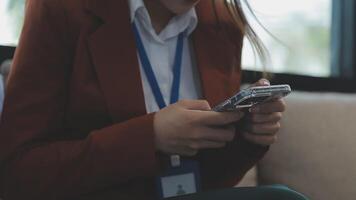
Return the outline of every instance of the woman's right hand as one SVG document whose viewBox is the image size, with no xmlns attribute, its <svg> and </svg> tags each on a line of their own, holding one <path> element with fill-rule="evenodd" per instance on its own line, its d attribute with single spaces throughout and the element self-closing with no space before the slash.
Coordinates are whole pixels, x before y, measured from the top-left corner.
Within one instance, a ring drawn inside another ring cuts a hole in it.
<svg viewBox="0 0 356 200">
<path fill-rule="evenodd" d="M 182 100 L 177 103 L 169 106 L 161 110 L 155 114 L 154 122 L 155 136 L 155 144 L 158 151 L 169 154 L 176 154 L 186 156 L 193 156 L 197 154 L 199 150 L 204 149 L 221 148 L 225 146 L 227 142 L 231 142 L 235 136 L 235 128 L 234 124 L 243 117 L 243 113 L 239 112 L 234 112 L 222 113 L 211 111 L 211 108 L 208 102 L 204 100 Z"/>
</svg>

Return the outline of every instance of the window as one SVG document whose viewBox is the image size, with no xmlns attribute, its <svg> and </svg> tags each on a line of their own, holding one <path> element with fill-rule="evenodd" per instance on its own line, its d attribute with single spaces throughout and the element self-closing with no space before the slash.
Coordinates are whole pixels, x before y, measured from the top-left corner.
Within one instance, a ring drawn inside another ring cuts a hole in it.
<svg viewBox="0 0 356 200">
<path fill-rule="evenodd" d="M 331 76 L 331 54 L 330 46 L 331 42 L 332 0 L 267 0 L 248 0 L 253 11 L 262 25 L 272 34 L 272 36 L 266 32 L 250 14 L 248 14 L 248 18 L 252 26 L 269 50 L 271 61 L 269 65 L 265 66 L 266 70 L 276 73 L 281 73 L 294 74 L 318 77 L 327 77 Z M 262 67 L 260 63 L 256 63 L 250 44 L 246 40 L 243 53 L 243 68 L 247 70 L 254 70 L 261 71 Z M 245 4 L 245 9 L 248 13 L 247 9 Z"/>
<path fill-rule="evenodd" d="M 25 0 L 0 0 L 0 45 L 5 46 L 16 46 L 18 42 L 18 40 L 23 22 L 24 14 L 24 4 Z"/>
<path fill-rule="evenodd" d="M 314 91 L 356 92 L 356 49 L 356 0 L 247 0 L 240 0 L 249 2 L 254 13 L 260 22 L 272 35 L 268 34 L 257 22 L 243 3 L 244 9 L 250 22 L 269 50 L 271 57 L 271 62 L 264 69 L 259 62 L 255 63 L 255 57 L 248 42 L 245 43 L 242 60 L 244 82 L 252 82 L 259 78 L 263 69 L 274 73 L 273 84 L 280 84 L 289 83 L 294 89 Z M 12 58 L 17 44 L 23 22 L 24 14 L 25 0 L 0 0 L 0 63 L 7 59 Z"/>
</svg>

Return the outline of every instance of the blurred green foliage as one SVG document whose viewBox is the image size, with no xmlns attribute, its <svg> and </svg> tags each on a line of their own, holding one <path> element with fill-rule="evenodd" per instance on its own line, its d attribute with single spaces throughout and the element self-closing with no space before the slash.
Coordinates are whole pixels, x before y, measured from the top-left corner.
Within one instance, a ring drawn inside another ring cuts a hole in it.
<svg viewBox="0 0 356 200">
<path fill-rule="evenodd" d="M 16 6 L 18 6 L 22 3 L 24 3 L 20 0 L 11 0 L 13 1 L 8 1 L 7 8 L 10 10 L 14 10 L 12 9 L 16 8 Z"/>
<path fill-rule="evenodd" d="M 282 26 L 287 28 L 274 30 L 278 33 L 278 37 L 285 43 L 285 46 L 281 45 L 267 45 L 273 47 L 275 51 L 284 52 L 285 56 L 283 61 L 285 70 L 291 73 L 309 73 L 308 71 L 319 71 L 318 73 L 325 75 L 330 75 L 330 28 L 319 23 L 308 20 L 302 15 L 293 15 Z"/>
<path fill-rule="evenodd" d="M 18 38 L 20 34 L 22 28 L 24 17 L 25 0 L 4 0 L 6 4 L 6 10 L 4 14 L 8 16 L 9 16 L 9 22 L 10 26 L 8 27 L 7 27 L 12 33 L 15 38 Z"/>
</svg>

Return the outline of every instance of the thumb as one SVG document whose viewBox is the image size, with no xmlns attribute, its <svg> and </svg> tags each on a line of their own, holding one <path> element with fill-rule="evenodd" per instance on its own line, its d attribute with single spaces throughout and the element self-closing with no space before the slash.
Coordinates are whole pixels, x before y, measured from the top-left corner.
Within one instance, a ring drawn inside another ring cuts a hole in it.
<svg viewBox="0 0 356 200">
<path fill-rule="evenodd" d="M 270 86 L 270 81 L 266 79 L 261 79 L 255 83 L 251 85 L 251 87 L 266 86 Z"/>
</svg>

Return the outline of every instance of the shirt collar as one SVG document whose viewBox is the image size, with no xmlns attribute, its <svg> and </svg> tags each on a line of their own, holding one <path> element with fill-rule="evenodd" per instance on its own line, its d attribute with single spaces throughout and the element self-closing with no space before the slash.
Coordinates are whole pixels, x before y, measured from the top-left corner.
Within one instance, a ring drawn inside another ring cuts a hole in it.
<svg viewBox="0 0 356 200">
<path fill-rule="evenodd" d="M 171 20 L 161 33 L 157 35 L 153 28 L 152 23 L 147 10 L 144 4 L 143 0 L 129 0 L 131 20 L 131 22 L 138 21 L 154 39 L 158 40 L 162 42 L 171 38 L 175 37 L 183 31 L 187 36 L 191 34 L 196 28 L 198 23 L 198 19 L 195 8 L 193 8 L 186 12 L 171 19 Z"/>
<path fill-rule="evenodd" d="M 129 0 L 130 12 L 131 18 L 131 22 L 133 23 L 135 19 L 136 13 L 139 9 L 144 8 L 145 8 L 145 6 L 143 0 Z"/>
</svg>

